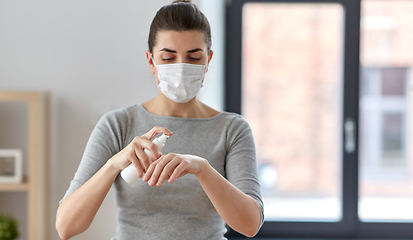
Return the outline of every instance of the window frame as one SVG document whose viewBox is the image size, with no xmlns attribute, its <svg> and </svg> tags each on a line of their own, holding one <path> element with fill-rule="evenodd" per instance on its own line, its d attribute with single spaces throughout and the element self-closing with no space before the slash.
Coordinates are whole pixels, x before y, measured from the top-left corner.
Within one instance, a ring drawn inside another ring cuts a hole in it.
<svg viewBox="0 0 413 240">
<path fill-rule="evenodd" d="M 404 88 L 406 88 L 408 77 L 409 67 L 391 67 L 387 66 L 383 67 L 371 66 L 366 66 L 361 69 L 363 79 L 369 78 L 369 83 L 362 83 L 361 85 L 370 89 L 364 89 L 365 93 L 361 88 L 360 99 L 360 113 L 364 110 L 368 110 L 369 114 L 380 115 L 381 119 L 376 119 L 376 124 L 379 123 L 379 128 L 383 130 L 383 114 L 399 114 L 401 117 L 401 124 L 402 130 L 406 131 L 406 118 L 407 96 L 405 92 L 403 95 L 384 95 L 381 93 L 382 89 L 383 71 L 388 70 L 397 70 L 403 72 L 404 77 L 403 82 Z M 370 169 L 364 173 L 365 179 L 374 180 L 383 179 L 382 175 L 390 176 L 394 179 L 405 179 L 410 177 L 409 173 L 406 169 L 408 166 L 406 136 L 400 136 L 402 151 L 404 155 L 401 160 L 400 166 L 393 170 L 389 171 L 381 166 L 383 158 L 377 157 L 378 156 L 367 159 L 367 157 L 360 156 L 360 160 L 364 158 L 369 161 L 364 163 Z M 366 139 L 360 139 L 360 145 L 365 144 L 365 148 L 369 149 L 373 148 L 375 153 L 376 151 L 379 156 L 384 153 L 380 146 L 383 142 L 383 132 L 378 132 L 376 137 L 373 142 Z M 363 130 L 367 131 L 375 131 L 372 123 L 364 119 L 364 125 L 372 128 Z M 363 122 L 362 116 L 360 116 L 360 126 Z M 375 99 L 380 99 L 381 103 L 376 102 Z M 375 106 L 371 107 L 371 101 Z M 378 86 L 372 86 L 372 84 L 376 84 Z"/>
<path fill-rule="evenodd" d="M 351 153 L 345 152 L 344 130 L 342 136 L 342 197 L 342 219 L 338 222 L 310 222 L 306 221 L 298 222 L 289 221 L 265 222 L 256 238 L 354 238 L 380 238 L 403 239 L 411 237 L 411 229 L 413 229 L 413 223 L 393 223 L 361 222 L 358 216 L 359 178 L 358 144 L 359 106 L 360 37 L 361 0 L 253 0 L 228 0 L 226 8 L 226 21 L 225 84 L 225 110 L 241 114 L 241 90 L 242 38 L 242 8 L 245 3 L 337 3 L 343 6 L 344 11 L 343 68 L 343 98 L 342 122 L 349 118 L 356 123 L 356 149 Z M 231 229 L 227 235 L 228 239 L 239 239 L 246 238 Z"/>
</svg>

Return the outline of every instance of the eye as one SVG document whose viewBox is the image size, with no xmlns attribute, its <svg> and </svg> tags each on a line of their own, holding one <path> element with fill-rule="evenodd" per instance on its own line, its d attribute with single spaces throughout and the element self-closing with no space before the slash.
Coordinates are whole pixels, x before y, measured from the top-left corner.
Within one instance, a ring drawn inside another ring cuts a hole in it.
<svg viewBox="0 0 413 240">
<path fill-rule="evenodd" d="M 173 58 L 163 58 L 162 61 L 173 61 L 175 59 Z"/>
<path fill-rule="evenodd" d="M 190 57 L 189 59 L 193 61 L 199 61 L 201 58 Z"/>
</svg>

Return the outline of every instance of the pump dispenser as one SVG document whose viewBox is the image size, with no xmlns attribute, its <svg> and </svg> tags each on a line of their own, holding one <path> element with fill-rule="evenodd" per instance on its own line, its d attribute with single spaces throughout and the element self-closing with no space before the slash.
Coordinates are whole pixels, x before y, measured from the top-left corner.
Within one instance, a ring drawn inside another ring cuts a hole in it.
<svg viewBox="0 0 413 240">
<path fill-rule="evenodd" d="M 137 174 L 137 170 L 133 164 L 131 164 L 121 171 L 121 175 L 122 177 L 127 183 L 132 184 L 138 180 L 139 178 Z M 162 134 L 160 137 L 156 138 L 152 141 L 156 146 L 156 147 L 159 153 L 160 152 L 169 136 Z M 146 154 L 148 158 L 150 163 L 152 163 L 152 158 L 150 150 L 144 149 L 144 151 Z"/>
</svg>

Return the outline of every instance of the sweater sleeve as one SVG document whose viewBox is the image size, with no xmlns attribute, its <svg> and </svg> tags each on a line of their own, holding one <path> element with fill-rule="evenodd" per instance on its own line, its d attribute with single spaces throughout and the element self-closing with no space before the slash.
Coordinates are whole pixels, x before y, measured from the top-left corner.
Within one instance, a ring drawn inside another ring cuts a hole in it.
<svg viewBox="0 0 413 240">
<path fill-rule="evenodd" d="M 122 129 L 120 125 L 122 118 L 121 113 L 110 112 L 106 114 L 100 119 L 92 132 L 87 144 L 82 158 L 78 168 L 70 185 L 63 198 L 60 202 L 76 190 L 86 182 L 114 155 L 120 151 L 123 147 Z"/>
<path fill-rule="evenodd" d="M 261 211 L 261 226 L 264 221 L 264 208 L 262 200 L 258 175 L 255 150 L 255 146 L 251 130 L 247 122 L 239 115 L 234 118 L 229 128 L 227 135 L 227 146 L 226 167 L 225 167 L 227 179 L 236 187 L 246 194 L 255 199 L 259 206 Z"/>
</svg>

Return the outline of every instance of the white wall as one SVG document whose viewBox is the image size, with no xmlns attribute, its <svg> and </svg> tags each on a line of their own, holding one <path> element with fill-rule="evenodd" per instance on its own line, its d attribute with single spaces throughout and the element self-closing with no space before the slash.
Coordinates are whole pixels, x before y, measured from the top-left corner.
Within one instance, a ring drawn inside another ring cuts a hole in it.
<svg viewBox="0 0 413 240">
<path fill-rule="evenodd" d="M 224 103 L 224 81 L 225 57 L 224 59 L 225 51 L 225 12 L 226 0 L 199 0 L 198 6 L 208 19 L 211 26 L 212 44 L 211 48 L 214 52 L 213 58 L 210 63 L 206 77 L 204 82 L 204 86 L 198 95 L 199 99 L 218 110 L 222 110 L 225 108 Z"/>
<path fill-rule="evenodd" d="M 150 22 L 158 9 L 173 0 L 141 1 L 111 1 L 107 0 L 95 1 L 64 0 L 60 1 L 43 0 L 33 1 L 0 1 L 0 90 L 15 90 L 44 91 L 50 93 L 50 135 L 50 203 L 50 232 L 52 239 L 59 239 L 54 226 L 55 214 L 59 201 L 64 194 L 77 168 L 88 138 L 98 118 L 104 113 L 110 110 L 143 102 L 155 96 L 157 91 L 154 79 L 148 68 L 145 57 L 146 44 Z M 112 189 L 90 228 L 83 234 L 72 239 L 108 239 L 115 234 L 116 222 L 116 210 L 114 202 L 114 193 Z M 214 97 L 203 93 L 202 98 L 216 108 L 222 109 L 221 95 L 223 91 L 218 79 L 214 84 L 221 88 L 218 93 L 208 90 Z M 22 206 L 12 204 L 13 211 L 26 211 Z M 209 75 L 222 76 L 222 73 L 213 73 L 221 68 L 210 69 Z M 16 194 L 16 202 L 20 195 Z M 223 52 L 215 54 L 222 56 Z"/>
</svg>

